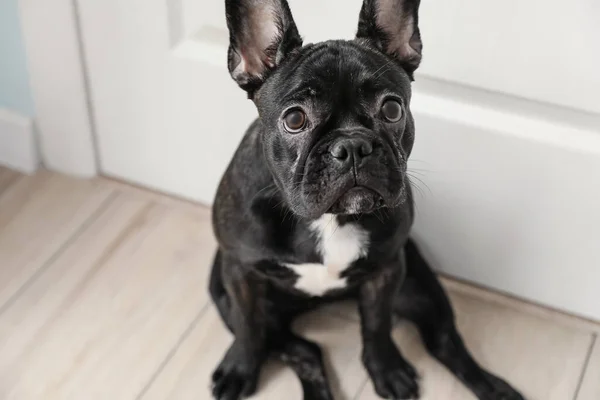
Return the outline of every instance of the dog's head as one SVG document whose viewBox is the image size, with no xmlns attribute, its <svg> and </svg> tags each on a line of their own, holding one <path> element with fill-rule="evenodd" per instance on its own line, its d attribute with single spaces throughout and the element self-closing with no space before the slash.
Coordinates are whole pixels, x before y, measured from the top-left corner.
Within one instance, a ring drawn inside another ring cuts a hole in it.
<svg viewBox="0 0 600 400">
<path fill-rule="evenodd" d="M 303 45 L 286 0 L 226 0 L 226 8 L 230 39 L 228 66 L 232 77 L 256 104 L 263 127 L 262 142 L 266 159 L 275 181 L 291 209 L 302 217 L 315 218 L 325 213 L 349 214 L 366 213 L 382 207 L 397 207 L 405 201 L 407 192 L 406 163 L 412 149 L 414 138 L 414 125 L 409 106 L 413 73 L 420 63 L 422 47 L 418 25 L 418 0 L 365 0 L 360 14 L 356 38 L 351 41 L 332 41 Z"/>
</svg>

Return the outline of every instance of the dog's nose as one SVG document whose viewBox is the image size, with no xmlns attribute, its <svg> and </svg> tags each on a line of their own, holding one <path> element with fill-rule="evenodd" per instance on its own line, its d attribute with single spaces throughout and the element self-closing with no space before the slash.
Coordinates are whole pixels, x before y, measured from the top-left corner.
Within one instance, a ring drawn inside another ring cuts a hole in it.
<svg viewBox="0 0 600 400">
<path fill-rule="evenodd" d="M 356 163 L 373 153 L 373 146 L 371 142 L 363 138 L 341 138 L 330 149 L 330 154 L 336 159 L 345 164 L 354 162 Z"/>
</svg>

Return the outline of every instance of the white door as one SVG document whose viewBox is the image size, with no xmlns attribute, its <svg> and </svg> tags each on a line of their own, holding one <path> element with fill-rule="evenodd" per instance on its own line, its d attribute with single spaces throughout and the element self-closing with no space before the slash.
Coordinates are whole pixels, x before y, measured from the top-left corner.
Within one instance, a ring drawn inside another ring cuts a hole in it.
<svg viewBox="0 0 600 400">
<path fill-rule="evenodd" d="M 424 182 L 418 200 L 418 221 L 415 232 L 435 266 L 443 272 L 586 316 L 600 319 L 600 206 L 600 53 L 596 41 L 600 36 L 600 3 L 596 0 L 573 0 L 567 8 L 563 2 L 546 0 L 491 2 L 476 0 L 423 0 L 420 18 L 424 45 L 424 60 L 416 82 L 413 109 L 417 124 L 417 142 L 411 166 L 415 176 Z M 224 15 L 224 0 L 77 0 L 102 173 L 204 203 L 211 202 L 220 177 L 244 131 L 257 112 L 229 77 L 226 66 L 227 34 Z M 289 0 L 298 26 L 306 41 L 353 37 L 362 0 Z"/>
</svg>

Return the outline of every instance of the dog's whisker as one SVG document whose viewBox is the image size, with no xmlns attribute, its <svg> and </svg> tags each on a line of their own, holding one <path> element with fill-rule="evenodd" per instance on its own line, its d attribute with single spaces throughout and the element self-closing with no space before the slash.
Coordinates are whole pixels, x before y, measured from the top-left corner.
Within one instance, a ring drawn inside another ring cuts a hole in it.
<svg viewBox="0 0 600 400">
<path fill-rule="evenodd" d="M 410 178 L 415 180 L 425 187 L 428 190 L 429 194 L 433 194 L 430 187 L 428 186 L 426 182 L 425 182 L 421 179 L 420 178 L 415 176 L 409 175 Z M 412 184 L 417 187 L 420 186 L 414 181 L 412 181 Z"/>
<path fill-rule="evenodd" d="M 409 168 L 406 173 L 417 174 L 426 178 L 427 174 L 423 172 L 422 171 L 417 169 Z"/>
</svg>

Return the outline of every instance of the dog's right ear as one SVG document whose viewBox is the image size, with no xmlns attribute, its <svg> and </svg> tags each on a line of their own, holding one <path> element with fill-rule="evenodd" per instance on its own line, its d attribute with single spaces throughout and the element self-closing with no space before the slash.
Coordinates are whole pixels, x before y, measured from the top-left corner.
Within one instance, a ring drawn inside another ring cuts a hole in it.
<svg viewBox="0 0 600 400">
<path fill-rule="evenodd" d="M 226 14 L 230 37 L 230 44 L 228 52 L 228 66 L 230 74 L 240 87 L 248 93 L 249 98 L 253 97 L 254 92 L 259 88 L 270 73 L 294 50 L 302 46 L 302 39 L 298 32 L 288 4 L 286 0 L 226 0 Z"/>
<path fill-rule="evenodd" d="M 421 0 L 364 0 L 359 19 L 357 38 L 366 40 L 383 52 L 395 59 L 401 64 L 411 77 L 420 64 L 422 56 L 422 44 L 418 22 L 418 11 Z"/>
</svg>

